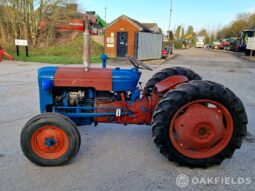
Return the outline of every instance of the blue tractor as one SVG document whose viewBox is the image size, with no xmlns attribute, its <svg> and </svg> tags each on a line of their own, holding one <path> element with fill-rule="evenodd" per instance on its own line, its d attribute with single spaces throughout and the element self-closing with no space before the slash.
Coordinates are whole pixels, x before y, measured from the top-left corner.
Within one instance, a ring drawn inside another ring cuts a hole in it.
<svg viewBox="0 0 255 191">
<path fill-rule="evenodd" d="M 21 134 L 21 143 L 22 151 L 29 160 L 38 165 L 45 166 L 57 166 L 65 164 L 74 158 L 79 151 L 81 139 L 77 126 L 81 126 L 102 123 L 109 123 L 147 125 L 152 126 L 152 135 L 155 143 L 161 153 L 170 160 L 184 166 L 195 167 L 204 167 L 220 164 L 223 160 L 232 156 L 235 150 L 240 148 L 244 137 L 246 135 L 248 119 L 242 102 L 232 91 L 222 85 L 208 81 L 203 81 L 199 75 L 189 69 L 180 67 L 167 68 L 157 73 L 149 80 L 144 88 L 138 87 L 142 69 L 152 70 L 150 67 L 131 57 L 126 57 L 134 67 L 130 69 L 122 69 L 118 68 L 112 69 L 105 68 L 106 55 L 103 55 L 103 68 L 90 68 L 89 62 L 84 62 L 86 67 L 45 67 L 38 70 L 38 83 L 40 98 L 40 114 L 27 122 L 24 127 Z"/>
</svg>

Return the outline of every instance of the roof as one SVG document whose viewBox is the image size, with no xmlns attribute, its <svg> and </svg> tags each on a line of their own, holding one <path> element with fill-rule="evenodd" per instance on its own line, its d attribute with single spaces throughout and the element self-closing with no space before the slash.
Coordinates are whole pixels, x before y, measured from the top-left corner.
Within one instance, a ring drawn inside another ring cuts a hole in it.
<svg viewBox="0 0 255 191">
<path fill-rule="evenodd" d="M 149 28 L 151 28 L 158 27 L 157 23 L 142 23 L 143 25 Z"/>
<path fill-rule="evenodd" d="M 152 31 L 152 32 L 157 33 L 162 33 L 162 29 L 158 27 L 160 26 L 157 25 L 157 23 L 141 23 Z"/>
<path fill-rule="evenodd" d="M 134 19 L 131 18 L 125 15 L 123 15 L 119 17 L 109 24 L 105 29 L 105 30 L 107 29 L 119 21 L 123 19 L 127 20 L 135 26 L 142 32 L 148 32 L 153 33 L 153 31 L 149 28 L 143 24 Z"/>
</svg>

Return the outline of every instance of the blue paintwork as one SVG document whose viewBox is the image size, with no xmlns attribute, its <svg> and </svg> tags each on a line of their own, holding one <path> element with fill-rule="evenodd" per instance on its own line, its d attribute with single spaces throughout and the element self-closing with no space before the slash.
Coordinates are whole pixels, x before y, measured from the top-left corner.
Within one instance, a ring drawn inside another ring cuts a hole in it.
<svg viewBox="0 0 255 191">
<path fill-rule="evenodd" d="M 82 107 L 84 106 L 71 107 L 57 106 L 53 106 L 53 111 L 61 110 L 62 109 L 66 110 L 70 109 L 68 110 L 72 109 L 70 110 L 74 109 L 87 110 L 96 110 L 99 108 L 93 107 Z M 123 109 L 114 107 L 108 108 L 106 108 L 100 107 L 100 110 L 107 110 L 105 111 L 110 110 L 114 110 L 118 109 L 125 110 L 122 108 Z"/>
<path fill-rule="evenodd" d="M 115 112 L 99 113 L 61 113 L 60 111 L 60 114 L 62 114 L 71 118 L 71 119 L 74 118 L 74 119 L 77 118 L 82 118 L 86 117 L 84 118 L 95 117 L 103 117 L 112 116 L 116 116 L 116 113 Z M 127 115 L 130 113 L 126 112 L 123 112 L 122 115 Z M 91 125 L 92 123 L 88 124 L 83 124 L 86 125 Z"/>
<path fill-rule="evenodd" d="M 136 90 L 132 91 L 131 97 L 132 101 L 136 101 L 136 100 L 140 99 L 140 91 L 138 87 Z"/>
<path fill-rule="evenodd" d="M 96 96 L 96 91 L 92 88 L 87 90 L 85 95 L 86 103 L 85 105 L 79 105 L 76 107 L 68 107 L 68 95 L 67 90 L 63 89 L 63 93 L 64 97 L 63 102 L 63 106 L 52 106 L 53 102 L 53 98 L 52 91 L 54 88 L 54 77 L 58 67 L 45 67 L 38 70 L 38 78 L 40 98 L 40 109 L 41 113 L 47 112 L 47 109 L 52 109 L 52 112 L 60 113 L 68 117 L 74 121 L 78 125 L 90 125 L 94 122 L 94 117 L 110 116 L 114 116 L 117 114 L 114 112 L 107 112 L 107 110 L 114 111 L 120 108 L 105 108 L 105 112 L 95 113 L 96 109 L 94 106 L 94 100 Z M 140 92 L 137 86 L 139 80 L 141 75 L 141 72 L 135 68 L 131 69 L 123 69 L 117 68 L 112 70 L 112 91 L 131 91 L 131 102 L 135 102 L 136 100 L 140 98 Z M 132 112 L 122 110 L 121 115 L 132 115 Z M 105 59 L 105 57 L 102 58 Z"/>
<path fill-rule="evenodd" d="M 89 112 L 93 113 L 94 101 L 95 96 L 96 94 L 94 89 L 88 89 L 86 94 L 85 95 L 85 99 L 87 100 L 85 105 L 78 105 L 78 107 L 69 107 L 68 104 L 68 94 L 66 90 L 64 93 L 63 107 L 54 107 L 52 108 L 53 112 L 59 113 L 64 115 L 70 118 L 78 125 L 90 125 L 93 123 L 94 119 L 95 116 L 91 114 L 82 116 L 83 115 L 78 115 L 85 111 L 91 113 Z M 69 112 L 63 112 L 63 110 L 69 111 L 67 110 L 72 110 L 72 112 L 69 116 L 68 113 Z"/>
<path fill-rule="evenodd" d="M 138 82 L 141 76 L 141 72 L 138 70 L 134 68 L 130 69 L 121 69 L 117 68 L 112 70 L 112 90 L 115 91 L 132 91 L 136 90 Z"/>
<path fill-rule="evenodd" d="M 47 145 L 49 147 L 55 146 L 54 145 L 58 142 L 52 138 L 46 138 L 45 145 Z"/>
<path fill-rule="evenodd" d="M 86 104 L 87 105 L 83 105 L 81 106 L 88 107 L 94 107 L 94 101 L 96 94 L 95 90 L 93 89 L 89 89 L 85 95 L 85 99 L 87 99 Z M 83 125 L 90 125 L 92 124 L 94 120 L 94 116 L 93 115 L 91 116 L 84 117 L 80 116 L 80 120 Z M 81 112 L 81 109 L 78 108 L 76 112 L 79 113 Z M 93 110 L 87 110 L 87 112 L 89 112 L 93 113 Z M 75 121 L 77 119 L 72 119 L 77 123 L 79 122 Z"/>
<path fill-rule="evenodd" d="M 45 68 L 40 68 L 38 71 L 38 77 L 40 100 L 40 109 L 41 113 L 47 112 L 46 111 L 46 106 L 53 103 L 52 88 L 51 84 L 52 86 L 54 83 L 54 78 L 57 68 L 58 67 L 43 67 Z"/>
<path fill-rule="evenodd" d="M 102 54 L 100 57 L 100 58 L 102 61 L 102 68 L 106 68 L 108 56 L 106 54 Z"/>
<path fill-rule="evenodd" d="M 42 82 L 42 88 L 44 91 L 48 91 L 52 89 L 53 85 L 54 85 L 52 80 L 50 79 L 43 79 Z"/>
</svg>

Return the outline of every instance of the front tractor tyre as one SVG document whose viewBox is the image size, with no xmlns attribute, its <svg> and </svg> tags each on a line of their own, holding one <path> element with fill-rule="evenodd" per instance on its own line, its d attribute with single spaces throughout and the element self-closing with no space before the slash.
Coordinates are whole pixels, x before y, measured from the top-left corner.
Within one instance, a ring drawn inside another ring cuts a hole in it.
<svg viewBox="0 0 255 191">
<path fill-rule="evenodd" d="M 38 165 L 43 166 L 59 166 L 65 164 L 74 158 L 78 152 L 80 147 L 80 135 L 77 129 L 75 124 L 68 118 L 62 115 L 58 114 L 51 113 L 47 113 L 36 116 L 27 122 L 22 131 L 20 141 L 22 150 L 26 157 L 32 162 Z"/>
<path fill-rule="evenodd" d="M 159 148 L 161 153 L 167 157 L 170 161 L 174 161 L 182 166 L 188 166 L 192 168 L 197 167 L 205 168 L 214 165 L 219 165 L 225 158 L 231 158 L 235 150 L 240 148 L 244 137 L 247 131 L 247 125 L 248 121 L 244 106 L 240 100 L 233 92 L 219 84 L 206 81 L 191 81 L 191 82 L 179 85 L 176 89 L 168 92 L 159 103 L 153 115 L 152 126 L 153 135 L 155 144 Z"/>
</svg>

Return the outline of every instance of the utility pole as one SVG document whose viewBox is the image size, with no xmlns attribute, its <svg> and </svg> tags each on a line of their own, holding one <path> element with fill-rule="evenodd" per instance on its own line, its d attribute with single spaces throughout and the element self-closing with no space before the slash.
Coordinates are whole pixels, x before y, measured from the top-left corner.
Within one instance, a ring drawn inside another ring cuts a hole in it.
<svg viewBox="0 0 255 191">
<path fill-rule="evenodd" d="M 107 17 L 107 7 L 105 7 L 105 22 L 108 22 L 106 21 Z"/>
<path fill-rule="evenodd" d="M 170 0 L 170 10 L 169 21 L 169 25 L 168 32 L 169 30 L 168 35 L 168 39 L 170 43 L 170 38 L 171 24 L 172 17 L 173 5 L 173 0 Z"/>
<path fill-rule="evenodd" d="M 169 0 L 171 1 L 170 6 L 170 11 L 169 24 L 169 33 L 171 30 L 171 21 L 172 17 L 173 5 L 173 0 Z"/>
<path fill-rule="evenodd" d="M 107 23 L 107 5 L 105 0 L 105 23 Z"/>
</svg>

